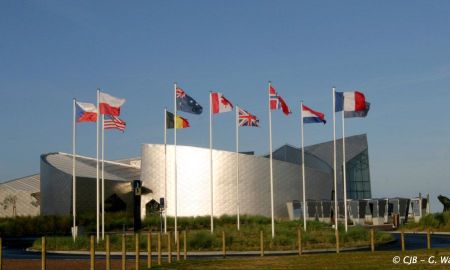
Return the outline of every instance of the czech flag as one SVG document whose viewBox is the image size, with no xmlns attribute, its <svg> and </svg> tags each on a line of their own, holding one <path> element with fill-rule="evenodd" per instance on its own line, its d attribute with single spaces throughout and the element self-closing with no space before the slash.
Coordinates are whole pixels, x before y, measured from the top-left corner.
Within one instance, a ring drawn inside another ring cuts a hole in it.
<svg viewBox="0 0 450 270">
<path fill-rule="evenodd" d="M 125 103 L 125 99 L 115 97 L 103 92 L 99 92 L 99 102 L 100 114 L 112 115 L 113 116 L 119 116 L 120 114 L 120 107 Z"/>
<path fill-rule="evenodd" d="M 96 122 L 97 120 L 97 109 L 95 105 L 91 103 L 85 103 L 76 101 L 76 121 L 77 123 L 84 122 Z"/>
<path fill-rule="evenodd" d="M 302 113 L 303 123 L 321 123 L 326 124 L 325 116 L 323 113 L 313 110 L 306 106 L 302 104 Z"/>
<path fill-rule="evenodd" d="M 365 98 L 364 94 L 358 91 L 353 91 L 349 92 L 335 92 L 335 112 L 343 111 L 346 112 L 352 112 L 363 111 L 367 109 L 366 104 Z"/>
</svg>

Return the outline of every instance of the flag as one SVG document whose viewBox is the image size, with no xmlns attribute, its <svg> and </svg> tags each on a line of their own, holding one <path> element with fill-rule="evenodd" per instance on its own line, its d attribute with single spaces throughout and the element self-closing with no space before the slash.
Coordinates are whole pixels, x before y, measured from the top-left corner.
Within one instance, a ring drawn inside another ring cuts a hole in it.
<svg viewBox="0 0 450 270">
<path fill-rule="evenodd" d="M 201 105 L 198 103 L 191 97 L 184 92 L 181 88 L 177 88 L 176 90 L 176 94 L 177 110 L 179 110 L 190 113 L 195 114 L 201 114 L 203 109 Z"/>
<path fill-rule="evenodd" d="M 166 111 L 166 128 L 168 129 L 172 129 L 175 127 L 178 129 L 182 128 L 186 128 L 190 127 L 188 120 L 178 115 L 177 114 L 176 120 L 176 124 L 174 127 L 174 114 L 170 112 Z"/>
<path fill-rule="evenodd" d="M 126 127 L 126 122 L 122 120 L 115 116 L 111 115 L 105 115 L 104 124 L 104 129 L 118 129 L 123 132 L 125 132 L 124 131 Z"/>
<path fill-rule="evenodd" d="M 313 110 L 306 106 L 302 104 L 302 113 L 303 123 L 322 123 L 326 124 L 325 116 L 323 113 Z"/>
<path fill-rule="evenodd" d="M 76 117 L 76 121 L 77 123 L 84 122 L 96 122 L 97 120 L 97 109 L 95 105 L 91 103 L 85 103 L 76 101 L 76 114 L 75 112 Z"/>
<path fill-rule="evenodd" d="M 120 114 L 120 107 L 125 103 L 125 99 L 115 97 L 103 92 L 99 92 L 99 100 L 100 114 L 103 114 L 115 116 L 119 116 Z"/>
<path fill-rule="evenodd" d="M 365 102 L 366 106 L 366 110 L 356 111 L 347 112 L 349 111 L 344 111 L 344 116 L 345 118 L 360 117 L 366 117 L 370 108 L 370 104 L 369 102 Z"/>
<path fill-rule="evenodd" d="M 335 112 L 343 111 L 346 112 L 350 112 L 361 111 L 366 110 L 366 105 L 365 98 L 364 94 L 358 91 L 353 91 L 349 92 L 335 92 Z"/>
<path fill-rule="evenodd" d="M 212 92 L 211 95 L 211 99 L 212 113 L 215 114 L 224 112 L 228 112 L 233 110 L 233 106 L 231 102 L 222 95 L 224 94 L 216 92 Z"/>
<path fill-rule="evenodd" d="M 285 115 L 289 115 L 291 112 L 291 111 L 282 97 L 278 95 L 275 89 L 270 85 L 269 89 L 270 109 L 272 110 L 276 110 L 281 108 L 283 112 Z"/>
<path fill-rule="evenodd" d="M 240 108 L 239 108 L 238 112 L 239 122 L 239 126 L 250 126 L 259 127 L 259 119 L 257 119 L 257 117 L 246 111 Z"/>
</svg>

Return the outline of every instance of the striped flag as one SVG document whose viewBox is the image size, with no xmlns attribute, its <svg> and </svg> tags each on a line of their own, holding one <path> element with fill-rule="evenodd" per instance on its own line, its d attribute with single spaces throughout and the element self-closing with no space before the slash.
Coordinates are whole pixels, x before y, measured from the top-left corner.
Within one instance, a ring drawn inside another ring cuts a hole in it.
<svg viewBox="0 0 450 270">
<path fill-rule="evenodd" d="M 125 132 L 124 131 L 126 127 L 126 122 L 122 120 L 115 116 L 111 115 L 105 115 L 104 124 L 104 128 L 107 129 L 118 129 L 123 132 Z"/>
</svg>

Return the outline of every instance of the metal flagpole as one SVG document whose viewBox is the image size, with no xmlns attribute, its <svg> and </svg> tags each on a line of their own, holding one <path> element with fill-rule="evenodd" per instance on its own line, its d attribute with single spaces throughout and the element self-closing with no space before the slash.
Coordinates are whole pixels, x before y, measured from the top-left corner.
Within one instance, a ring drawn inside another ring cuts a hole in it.
<svg viewBox="0 0 450 270">
<path fill-rule="evenodd" d="M 97 89 L 97 112 L 98 110 L 97 119 L 97 132 L 96 130 L 97 135 L 96 160 L 96 237 L 97 244 L 99 241 L 99 121 L 98 117 L 100 114 L 99 101 L 100 89 Z"/>
<path fill-rule="evenodd" d="M 175 234 L 175 241 L 178 241 L 177 226 L 177 155 L 176 151 L 177 141 L 177 128 L 175 123 L 177 116 L 177 106 L 176 95 L 177 85 L 178 84 L 174 83 L 174 184 L 175 188 L 174 197 L 174 211 L 175 216 L 174 220 Z"/>
<path fill-rule="evenodd" d="M 101 181 L 101 214 L 102 218 L 101 225 L 101 235 L 103 241 L 104 239 L 105 212 L 104 208 L 105 196 L 105 190 L 104 171 L 104 124 L 104 115 L 102 115 L 102 148 L 101 155 L 102 163 Z"/>
<path fill-rule="evenodd" d="M 304 130 L 303 111 L 303 101 L 301 101 L 301 145 L 302 153 L 301 151 L 302 157 L 302 182 L 303 202 L 303 215 L 304 231 L 306 231 L 306 225 L 307 227 L 306 220 L 306 209 L 307 209 L 306 205 L 306 201 L 305 182 L 305 174 L 304 145 Z"/>
<path fill-rule="evenodd" d="M 212 92 L 210 92 L 209 95 L 210 114 L 209 117 L 209 132 L 210 152 L 210 205 L 211 219 L 210 224 L 211 228 L 211 233 L 213 233 L 214 229 L 213 207 L 213 173 L 212 146 L 212 96 Z"/>
<path fill-rule="evenodd" d="M 167 108 L 165 108 L 164 111 L 164 192 L 165 208 L 166 208 L 164 212 L 164 233 L 167 233 Z M 176 119 L 174 119 L 174 125 L 176 125 Z"/>
<path fill-rule="evenodd" d="M 269 105 L 268 103 L 269 109 L 269 142 L 270 162 L 270 185 L 271 205 L 271 220 L 272 238 L 276 237 L 275 236 L 274 219 L 274 206 L 273 185 L 273 171 L 272 150 L 272 121 L 271 117 L 270 98 L 270 91 L 271 83 L 269 80 Z"/>
<path fill-rule="evenodd" d="M 336 89 L 334 86 L 332 90 L 333 98 L 333 133 L 334 151 L 333 158 L 334 166 L 333 164 L 334 176 L 334 205 L 335 209 L 334 210 L 335 226 L 335 230 L 336 238 L 338 238 L 338 211 L 337 190 L 337 181 L 336 160 L 336 115 L 335 111 L 336 107 L 335 106 L 336 99 L 335 95 Z"/>
<path fill-rule="evenodd" d="M 346 153 L 345 134 L 345 123 L 344 110 L 342 110 L 342 130 L 343 158 L 343 179 L 344 199 L 344 208 L 345 214 L 344 212 L 345 229 L 346 233 L 348 231 L 348 227 L 347 204 L 347 189 L 346 184 L 347 180 L 346 175 Z"/>
<path fill-rule="evenodd" d="M 239 106 L 236 106 L 236 192 L 237 212 L 237 229 L 239 232 L 240 228 L 240 211 L 239 192 Z"/>
<path fill-rule="evenodd" d="M 76 166 L 76 115 L 76 100 L 74 97 L 73 102 L 73 134 L 72 138 L 73 146 L 73 153 L 72 180 L 72 193 L 73 199 L 72 197 L 73 211 L 73 223 L 72 234 L 74 242 L 77 236 L 76 227 Z"/>
</svg>

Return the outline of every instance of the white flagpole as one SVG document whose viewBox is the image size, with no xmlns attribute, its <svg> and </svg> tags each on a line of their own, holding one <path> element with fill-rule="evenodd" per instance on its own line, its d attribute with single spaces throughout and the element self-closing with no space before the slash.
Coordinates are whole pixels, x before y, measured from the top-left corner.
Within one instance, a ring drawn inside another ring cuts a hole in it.
<svg viewBox="0 0 450 270">
<path fill-rule="evenodd" d="M 105 194 L 105 190 L 104 171 L 104 124 L 104 115 L 102 115 L 102 148 L 101 155 L 102 163 L 101 181 L 101 194 L 102 192 L 101 199 L 101 214 L 102 218 L 101 225 L 101 236 L 103 241 L 104 239 L 105 212 L 104 210 Z"/>
<path fill-rule="evenodd" d="M 167 108 L 165 108 L 164 111 L 164 192 L 165 208 L 166 208 L 164 212 L 164 232 L 166 235 L 167 231 Z M 176 119 L 174 119 L 174 126 L 176 123 Z"/>
<path fill-rule="evenodd" d="M 270 91 L 271 83 L 269 80 L 269 105 L 268 103 L 269 109 L 269 142 L 270 162 L 270 185 L 271 205 L 271 220 L 272 238 L 276 237 L 275 236 L 274 215 L 274 205 L 273 184 L 273 171 L 272 150 L 272 124 L 270 102 Z"/>
<path fill-rule="evenodd" d="M 99 241 L 99 122 L 100 122 L 98 117 L 97 118 L 97 132 L 96 130 L 97 135 L 96 160 L 96 238 L 97 244 Z M 97 89 L 97 116 L 98 116 L 100 115 L 99 100 L 100 91 L 101 90 Z"/>
<path fill-rule="evenodd" d="M 236 192 L 237 212 L 237 229 L 239 232 L 240 228 L 240 211 L 239 192 L 239 106 L 236 106 Z"/>
<path fill-rule="evenodd" d="M 212 146 L 212 96 L 212 92 L 210 92 L 209 97 L 210 112 L 209 119 L 209 131 L 210 151 L 210 205 L 210 212 L 211 217 L 210 226 L 211 233 L 213 233 L 214 229 L 213 207 L 213 173 Z"/>
<path fill-rule="evenodd" d="M 177 128 L 175 124 L 175 123 L 177 116 L 177 104 L 176 95 L 177 85 L 178 84 L 174 83 L 174 184 L 175 188 L 174 197 L 174 207 L 175 217 L 174 219 L 175 241 L 178 241 L 177 236 L 177 155 L 176 151 L 177 141 Z"/>
<path fill-rule="evenodd" d="M 346 175 L 346 154 L 345 135 L 345 123 L 344 110 L 342 110 L 342 131 L 343 157 L 343 179 L 344 199 L 344 208 L 345 214 L 344 212 L 345 229 L 346 233 L 348 231 L 348 227 L 347 205 L 347 191 L 346 184 L 347 180 Z"/>
<path fill-rule="evenodd" d="M 334 163 L 333 167 L 334 171 L 334 205 L 335 209 L 334 210 L 335 226 L 335 230 L 336 238 L 338 238 L 338 211 L 337 190 L 337 173 L 336 168 L 337 170 L 336 159 L 336 112 L 335 114 L 336 104 L 335 105 L 336 100 L 335 95 L 336 89 L 334 86 L 332 90 L 333 98 L 333 138 L 334 146 L 333 157 Z"/>
<path fill-rule="evenodd" d="M 306 231 L 306 225 L 307 227 L 306 220 L 306 211 L 307 209 L 306 204 L 306 200 L 305 181 L 305 174 L 304 145 L 304 130 L 303 111 L 303 101 L 301 101 L 301 109 L 300 107 L 301 115 L 301 145 L 302 153 L 301 151 L 302 157 L 302 182 L 303 202 L 303 215 L 304 231 Z"/>
<path fill-rule="evenodd" d="M 73 146 L 73 156 L 72 177 L 73 175 L 72 182 L 72 187 L 73 191 L 72 193 L 73 199 L 72 197 L 73 211 L 73 223 L 72 234 L 74 242 L 77 236 L 76 227 L 76 166 L 76 115 L 76 100 L 74 97 L 73 102 L 73 134 L 72 138 Z"/>
</svg>

